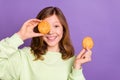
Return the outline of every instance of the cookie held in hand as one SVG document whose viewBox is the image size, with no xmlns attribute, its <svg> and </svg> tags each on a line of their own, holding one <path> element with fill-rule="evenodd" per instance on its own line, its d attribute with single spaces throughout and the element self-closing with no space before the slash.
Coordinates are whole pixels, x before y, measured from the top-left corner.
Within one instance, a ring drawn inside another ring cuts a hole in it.
<svg viewBox="0 0 120 80">
<path fill-rule="evenodd" d="M 88 36 L 84 38 L 82 42 L 82 45 L 84 49 L 92 49 L 94 45 L 93 39 L 90 37 Z"/>
<path fill-rule="evenodd" d="M 38 24 L 38 29 L 40 33 L 45 34 L 47 34 L 50 30 L 50 25 L 47 21 L 43 20 Z"/>
</svg>

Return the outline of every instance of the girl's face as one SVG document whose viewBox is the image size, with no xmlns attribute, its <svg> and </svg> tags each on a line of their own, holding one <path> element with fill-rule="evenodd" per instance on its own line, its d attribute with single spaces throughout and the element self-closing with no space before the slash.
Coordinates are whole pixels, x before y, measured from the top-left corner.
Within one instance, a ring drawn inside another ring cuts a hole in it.
<svg viewBox="0 0 120 80">
<path fill-rule="evenodd" d="M 48 21 L 51 27 L 50 32 L 46 35 L 43 36 L 43 40 L 48 44 L 48 50 L 51 51 L 59 51 L 59 43 L 62 38 L 63 34 L 63 28 L 61 24 L 56 15 L 53 15 L 49 17 L 44 19 L 44 20 Z"/>
</svg>

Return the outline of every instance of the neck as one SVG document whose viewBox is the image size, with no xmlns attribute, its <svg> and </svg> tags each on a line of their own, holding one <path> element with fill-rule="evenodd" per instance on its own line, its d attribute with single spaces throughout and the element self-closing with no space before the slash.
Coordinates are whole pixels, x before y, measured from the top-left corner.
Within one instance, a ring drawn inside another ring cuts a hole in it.
<svg viewBox="0 0 120 80">
<path fill-rule="evenodd" d="M 48 51 L 57 52 L 61 51 L 60 50 L 58 46 L 54 47 L 50 46 L 48 47 Z"/>
</svg>

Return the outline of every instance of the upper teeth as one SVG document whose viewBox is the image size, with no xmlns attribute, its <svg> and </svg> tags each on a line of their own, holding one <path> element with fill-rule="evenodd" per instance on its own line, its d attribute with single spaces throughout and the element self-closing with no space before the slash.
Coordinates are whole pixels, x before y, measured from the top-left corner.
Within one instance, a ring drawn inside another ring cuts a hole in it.
<svg viewBox="0 0 120 80">
<path fill-rule="evenodd" d="M 52 37 L 46 37 L 50 40 L 53 40 L 57 37 L 54 36 L 50 36 Z"/>
</svg>

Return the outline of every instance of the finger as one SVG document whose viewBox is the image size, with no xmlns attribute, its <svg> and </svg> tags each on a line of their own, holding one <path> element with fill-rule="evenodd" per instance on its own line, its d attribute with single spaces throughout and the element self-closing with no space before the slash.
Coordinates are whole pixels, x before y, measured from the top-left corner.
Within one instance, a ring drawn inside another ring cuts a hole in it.
<svg viewBox="0 0 120 80">
<path fill-rule="evenodd" d="M 76 58 L 81 58 L 84 54 L 86 50 L 84 49 L 82 49 L 79 54 L 78 54 Z"/>
<path fill-rule="evenodd" d="M 32 31 L 41 21 L 42 20 L 32 19 L 31 19 L 28 24 L 29 26 L 27 27 L 31 27 Z"/>
<path fill-rule="evenodd" d="M 91 60 L 91 52 L 87 51 L 85 54 L 84 56 L 83 54 L 83 58 L 89 60 Z"/>
<path fill-rule="evenodd" d="M 84 58 L 87 62 L 91 61 L 91 56 L 89 54 L 85 54 L 84 57 Z"/>
<path fill-rule="evenodd" d="M 29 19 L 28 22 L 34 21 L 35 22 L 40 22 L 42 20 L 36 19 Z"/>
<path fill-rule="evenodd" d="M 34 27 L 38 25 L 41 21 L 39 20 L 33 20 L 31 23 L 33 26 Z"/>
<path fill-rule="evenodd" d="M 37 24 L 41 22 L 41 20 L 37 19 L 30 19 L 27 21 L 25 22 L 33 25 L 36 23 Z"/>
<path fill-rule="evenodd" d="M 35 37 L 44 36 L 44 34 L 39 33 L 35 33 L 34 37 L 35 35 Z"/>
<path fill-rule="evenodd" d="M 87 49 L 86 53 L 90 55 L 92 55 L 92 51 L 89 49 Z"/>
<path fill-rule="evenodd" d="M 82 60 L 83 59 L 91 57 L 92 53 L 92 51 L 90 50 L 88 50 L 84 52 L 85 53 L 81 55 Z"/>
</svg>

